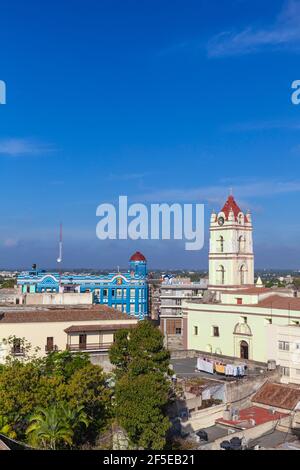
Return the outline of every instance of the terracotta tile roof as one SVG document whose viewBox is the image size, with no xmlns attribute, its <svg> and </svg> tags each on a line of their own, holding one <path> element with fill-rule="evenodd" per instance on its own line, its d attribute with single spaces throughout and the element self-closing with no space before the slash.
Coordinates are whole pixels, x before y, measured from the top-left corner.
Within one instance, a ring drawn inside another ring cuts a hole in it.
<svg viewBox="0 0 300 470">
<path fill-rule="evenodd" d="M 64 330 L 66 333 L 89 332 L 109 331 L 113 331 L 123 329 L 127 329 L 136 327 L 136 323 L 130 323 L 132 324 L 126 323 L 128 324 L 119 324 L 111 325 L 113 324 L 101 325 L 73 325 L 69 327 Z"/>
<path fill-rule="evenodd" d="M 293 410 L 296 406 L 300 399 L 300 387 L 298 388 L 295 386 L 273 383 L 268 382 L 264 384 L 252 398 L 252 402 L 267 405 L 271 407 L 275 407 L 289 410 Z"/>
<path fill-rule="evenodd" d="M 98 307 L 84 308 L 67 308 L 31 309 L 26 311 L 26 309 L 1 312 L 1 306 L 0 309 L 0 325 L 4 323 L 15 323 L 38 322 L 52 322 L 75 321 L 113 320 L 121 320 L 132 321 L 137 319 L 126 314 L 122 313 L 115 309 L 105 306 L 96 306 Z"/>
<path fill-rule="evenodd" d="M 231 426 L 239 426 L 248 428 L 257 425 L 263 424 L 267 422 L 277 420 L 286 416 L 289 414 L 276 412 L 273 414 L 267 409 L 255 406 L 253 406 L 239 411 L 239 420 L 226 420 L 222 418 L 216 420 L 216 423 L 223 424 Z M 250 422 L 250 420 L 254 420 L 255 424 Z M 249 423 L 247 426 L 247 422 Z"/>
<path fill-rule="evenodd" d="M 234 290 L 225 290 L 221 293 L 232 294 L 248 295 L 259 294 L 269 292 L 271 293 L 273 291 L 271 288 L 259 287 L 251 287 L 247 288 L 243 288 Z"/>
<path fill-rule="evenodd" d="M 229 194 L 228 198 L 221 211 L 222 212 L 225 214 L 226 220 L 228 220 L 228 218 L 230 210 L 232 210 L 234 214 L 235 220 L 237 220 L 238 214 L 242 212 L 238 205 L 237 204 L 233 196 Z M 246 216 L 245 217 L 245 222 L 248 222 L 248 220 Z"/>
<path fill-rule="evenodd" d="M 264 308 L 283 309 L 300 311 L 300 298 L 290 297 L 286 297 L 278 295 L 272 295 L 258 302 L 257 306 L 260 307 Z"/>
</svg>

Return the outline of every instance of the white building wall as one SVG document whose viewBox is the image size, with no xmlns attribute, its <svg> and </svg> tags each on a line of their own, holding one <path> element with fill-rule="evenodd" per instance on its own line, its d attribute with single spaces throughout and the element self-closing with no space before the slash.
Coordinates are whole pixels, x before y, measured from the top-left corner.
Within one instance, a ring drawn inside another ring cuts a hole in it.
<svg viewBox="0 0 300 470">
<path fill-rule="evenodd" d="M 300 384 L 300 326 L 292 325 L 268 325 L 267 330 L 267 336 L 266 338 L 268 350 L 268 357 L 276 361 L 276 364 L 281 366 L 283 374 L 281 380 L 282 383 L 289 383 Z"/>
<path fill-rule="evenodd" d="M 247 215 L 248 221 L 245 221 L 245 215 L 241 211 L 236 220 L 232 211 L 230 211 L 227 221 L 224 213 L 220 212 L 211 216 L 210 231 L 209 266 L 209 285 L 212 290 L 215 287 L 224 287 L 250 285 L 254 285 L 254 262 L 252 232 L 252 225 L 249 213 Z M 244 267 L 243 282 L 241 279 L 240 267 Z M 222 276 L 221 267 L 224 267 L 224 276 Z M 220 226 L 220 220 L 225 222 Z M 238 241 L 242 237 L 241 242 Z"/>
<path fill-rule="evenodd" d="M 33 293 L 31 294 L 29 293 L 24 295 L 24 304 L 29 305 L 91 305 L 93 302 L 93 293 Z"/>
</svg>

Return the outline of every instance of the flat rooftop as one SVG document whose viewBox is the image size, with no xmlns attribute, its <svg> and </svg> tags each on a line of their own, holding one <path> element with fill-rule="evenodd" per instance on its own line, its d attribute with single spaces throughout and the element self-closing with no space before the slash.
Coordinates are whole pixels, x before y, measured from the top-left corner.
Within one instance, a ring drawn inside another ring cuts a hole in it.
<svg viewBox="0 0 300 470">
<path fill-rule="evenodd" d="M 217 425 L 213 425 L 213 426 L 205 428 L 202 428 L 200 429 L 206 432 L 208 437 L 208 441 L 206 442 L 202 442 L 201 444 L 205 445 L 205 444 L 214 442 L 217 439 L 224 437 L 224 438 L 228 436 L 228 429 L 225 428 Z M 200 430 L 199 428 L 196 432 Z"/>
<path fill-rule="evenodd" d="M 252 449 L 257 445 L 267 449 L 274 449 L 278 448 L 282 449 L 286 445 L 295 441 L 295 437 L 292 434 L 276 430 L 275 431 L 267 433 L 255 439 L 249 440 L 248 444 L 248 448 Z"/>
<path fill-rule="evenodd" d="M 225 377 L 219 375 L 211 374 L 205 372 L 199 371 L 196 368 L 197 362 L 197 358 L 185 358 L 183 359 L 171 359 L 171 363 L 174 369 L 174 373 L 179 377 L 197 377 L 220 382 L 221 381 L 232 381 L 237 379 L 233 377 Z"/>
</svg>

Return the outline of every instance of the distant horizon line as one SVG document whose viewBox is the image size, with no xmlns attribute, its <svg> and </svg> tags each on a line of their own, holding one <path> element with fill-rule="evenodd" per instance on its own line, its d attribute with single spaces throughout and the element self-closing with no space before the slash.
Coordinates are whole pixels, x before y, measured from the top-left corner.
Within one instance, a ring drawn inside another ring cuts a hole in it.
<svg viewBox="0 0 300 470">
<path fill-rule="evenodd" d="M 108 267 L 99 268 L 85 266 L 87 267 L 66 267 L 62 269 L 56 268 L 42 268 L 36 267 L 42 271 L 49 272 L 65 272 L 82 270 L 83 271 L 106 271 L 110 273 L 114 273 L 118 272 L 116 268 Z M 199 272 L 208 273 L 208 268 L 183 268 L 185 267 L 180 268 L 170 267 L 160 268 L 150 267 L 147 272 L 156 271 L 160 272 L 167 271 L 178 271 L 195 273 Z M 287 271 L 300 272 L 300 268 L 277 268 L 261 267 L 255 269 L 255 274 L 262 271 L 281 272 Z M 17 271 L 15 272 L 28 271 L 33 270 L 33 268 L 27 267 L 0 267 L 0 271 Z M 128 272 L 130 269 L 120 266 L 119 268 L 119 272 Z"/>
</svg>

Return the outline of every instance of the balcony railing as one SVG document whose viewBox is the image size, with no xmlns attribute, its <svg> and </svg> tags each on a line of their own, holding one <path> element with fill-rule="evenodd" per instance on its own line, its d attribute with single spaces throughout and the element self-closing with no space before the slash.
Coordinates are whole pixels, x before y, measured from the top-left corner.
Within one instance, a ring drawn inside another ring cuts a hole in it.
<svg viewBox="0 0 300 470">
<path fill-rule="evenodd" d="M 21 347 L 12 347 L 11 350 L 11 355 L 14 356 L 25 356 L 25 348 Z"/>
<path fill-rule="evenodd" d="M 70 351 L 97 351 L 108 350 L 111 346 L 114 343 L 88 343 L 83 345 L 77 344 L 70 344 L 66 345 L 66 349 Z"/>
<path fill-rule="evenodd" d="M 58 347 L 57 345 L 49 346 L 45 345 L 45 351 L 46 353 L 51 352 L 58 351 Z"/>
</svg>

